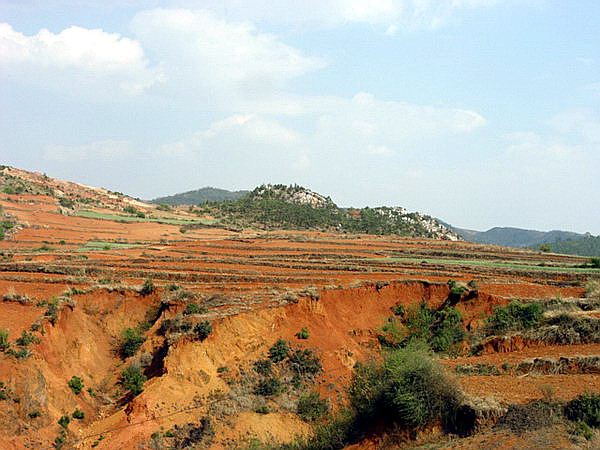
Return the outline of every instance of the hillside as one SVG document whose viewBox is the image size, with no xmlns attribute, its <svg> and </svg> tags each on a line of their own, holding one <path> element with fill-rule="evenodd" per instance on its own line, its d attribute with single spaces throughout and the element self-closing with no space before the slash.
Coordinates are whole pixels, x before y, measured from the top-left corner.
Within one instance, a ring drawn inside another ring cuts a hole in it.
<svg viewBox="0 0 600 450">
<path fill-rule="evenodd" d="M 232 191 L 211 187 L 205 187 L 200 189 L 185 192 L 163 197 L 155 198 L 149 202 L 153 204 L 163 204 L 175 206 L 178 205 L 197 205 L 209 202 L 216 202 L 240 199 L 249 194 L 250 191 L 243 190 L 237 191 Z"/>
<path fill-rule="evenodd" d="M 159 208 L 122 195 L 11 168 L 3 170 L 0 203 L 4 220 L 14 224 L 0 243 L 0 450 L 28 448 L 98 450 L 128 449 L 341 448 L 497 448 L 499 441 L 526 448 L 598 448 L 598 433 L 585 428 L 581 416 L 562 413 L 600 385 L 600 270 L 587 265 L 590 259 L 455 241 L 329 231 L 244 228 L 234 230 L 199 222 L 219 219 L 183 208 Z M 437 224 L 398 208 L 341 209 L 325 196 L 297 186 L 261 186 L 243 200 L 208 205 L 248 209 L 240 216 L 223 212 L 223 218 L 264 216 L 264 223 L 303 220 L 355 220 L 360 224 L 411 226 L 411 217 L 423 227 Z M 274 206 L 278 216 L 269 215 L 266 206 Z M 299 215 L 286 220 L 283 211 Z"/>
<path fill-rule="evenodd" d="M 554 242 L 561 239 L 580 239 L 587 235 L 571 232 L 555 230 L 546 232 L 509 227 L 495 227 L 483 232 L 479 231 L 464 229 L 456 227 L 451 228 L 463 237 L 467 241 L 476 243 L 485 244 L 498 245 L 517 248 L 526 248 L 545 243 Z"/>
<path fill-rule="evenodd" d="M 203 205 L 197 210 L 198 214 L 212 215 L 225 225 L 237 227 L 256 227 L 270 229 L 295 229 L 374 234 L 390 234 L 452 240 L 460 240 L 456 234 L 431 217 L 417 213 L 412 213 L 400 207 L 352 208 L 340 208 L 330 199 L 300 186 L 264 185 L 255 189 L 247 196 L 239 200 L 222 202 Z"/>
<path fill-rule="evenodd" d="M 551 252 L 563 254 L 568 254 L 595 257 L 600 257 L 600 236 L 586 236 L 576 239 L 563 239 L 530 247 L 532 248 L 539 249 L 543 246 L 549 248 Z"/>
</svg>

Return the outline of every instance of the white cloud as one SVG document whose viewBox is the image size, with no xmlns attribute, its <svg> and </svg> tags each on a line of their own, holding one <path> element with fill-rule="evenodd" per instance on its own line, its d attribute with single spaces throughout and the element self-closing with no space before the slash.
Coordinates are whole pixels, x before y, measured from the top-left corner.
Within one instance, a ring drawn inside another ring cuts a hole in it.
<svg viewBox="0 0 600 450">
<path fill-rule="evenodd" d="M 313 27 L 337 27 L 345 24 L 364 23 L 382 27 L 386 34 L 393 35 L 399 30 L 434 29 L 444 24 L 462 10 L 491 6 L 508 0 L 314 0 L 292 1 L 254 0 L 250 3 L 246 0 L 204 0 L 202 7 L 216 12 L 220 15 L 238 20 L 249 20 L 254 22 Z M 193 7 L 196 3 L 191 1 L 179 0 L 177 4 Z M 531 0 L 512 0 L 521 3 L 526 3 Z"/>
<path fill-rule="evenodd" d="M 389 148 L 383 145 L 369 145 L 367 149 L 367 153 L 373 155 L 388 155 L 393 153 L 393 151 Z"/>
<path fill-rule="evenodd" d="M 95 160 L 112 161 L 128 157 L 132 152 L 133 147 L 130 141 L 108 140 L 103 140 L 84 145 L 76 146 L 54 145 L 50 145 L 45 148 L 43 154 L 45 159 L 63 162 L 68 162 L 90 160 Z"/>
<path fill-rule="evenodd" d="M 565 160 L 572 157 L 582 150 L 579 147 L 566 144 L 559 139 L 551 137 L 543 136 L 533 132 L 520 132 L 507 135 L 507 137 L 511 142 L 506 151 L 509 156 L 515 158 L 520 158 L 523 160 L 529 160 L 538 161 L 541 166 L 550 162 L 550 160 Z"/>
<path fill-rule="evenodd" d="M 161 80 L 161 74 L 151 68 L 139 43 L 128 38 L 98 29 L 92 30 L 74 26 L 55 34 L 45 29 L 32 36 L 27 36 L 15 30 L 7 23 L 0 23 L 0 63 L 3 68 L 3 75 L 13 81 L 33 83 L 47 88 L 93 96 L 105 94 L 138 94 Z"/>
<path fill-rule="evenodd" d="M 570 134 L 578 136 L 591 143 L 600 143 L 600 118 L 588 109 L 577 109 L 564 112 L 555 116 L 548 121 L 549 124 L 561 133 L 566 134 Z"/>
<path fill-rule="evenodd" d="M 252 102 L 261 97 L 270 95 L 284 88 L 289 80 L 324 66 L 324 61 L 303 55 L 301 51 L 280 41 L 276 36 L 259 31 L 249 23 L 228 22 L 218 18 L 211 12 L 199 10 L 195 11 L 180 9 L 155 9 L 138 13 L 131 22 L 131 29 L 152 57 L 160 62 L 168 80 L 164 87 L 168 94 L 203 102 L 209 105 L 217 104 L 225 108 L 234 109 L 242 102 Z"/>
</svg>

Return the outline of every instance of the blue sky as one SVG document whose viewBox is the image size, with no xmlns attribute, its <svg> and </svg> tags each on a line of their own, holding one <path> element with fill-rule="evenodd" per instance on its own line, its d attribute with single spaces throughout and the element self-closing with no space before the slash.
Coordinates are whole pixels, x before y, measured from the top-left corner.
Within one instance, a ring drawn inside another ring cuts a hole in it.
<svg viewBox="0 0 600 450">
<path fill-rule="evenodd" d="M 6 0 L 0 6 L 0 158 L 4 163 L 58 177 L 150 198 L 209 185 L 231 189 L 250 188 L 265 182 L 301 184 L 329 196 L 341 206 L 398 205 L 430 214 L 458 226 L 480 229 L 503 226 L 600 233 L 600 3 L 596 1 L 512 0 L 311 0 L 300 2 L 256 0 L 185 1 Z"/>
</svg>

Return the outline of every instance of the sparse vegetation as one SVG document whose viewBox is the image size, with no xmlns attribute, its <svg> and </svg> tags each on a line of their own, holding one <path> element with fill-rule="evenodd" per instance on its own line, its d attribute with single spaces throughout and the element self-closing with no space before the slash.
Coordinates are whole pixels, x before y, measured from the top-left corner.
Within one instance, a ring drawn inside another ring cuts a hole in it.
<svg viewBox="0 0 600 450">
<path fill-rule="evenodd" d="M 274 362 L 278 362 L 282 361 L 287 358 L 290 352 L 290 346 L 286 341 L 282 339 L 278 339 L 274 344 L 269 350 L 269 358 Z"/>
<path fill-rule="evenodd" d="M 69 381 L 68 384 L 69 388 L 72 390 L 75 395 L 79 395 L 82 391 L 84 387 L 83 379 L 82 378 L 77 376 L 73 376 Z"/>
<path fill-rule="evenodd" d="M 310 334 L 307 328 L 305 327 L 303 327 L 297 334 L 296 332 L 296 337 L 299 339 L 308 339 L 310 336 Z"/>
<path fill-rule="evenodd" d="M 418 306 L 413 307 L 404 313 L 401 320 L 394 317 L 389 318 L 387 323 L 383 325 L 379 338 L 380 342 L 384 345 L 391 348 L 399 348 L 404 347 L 415 341 L 422 341 L 429 342 L 433 350 L 437 352 L 448 352 L 454 349 L 465 337 L 461 316 L 458 310 L 449 306 L 441 310 L 431 310 L 425 302 L 421 302 Z"/>
<path fill-rule="evenodd" d="M 155 291 L 155 287 L 153 282 L 151 279 L 147 279 L 142 286 L 139 291 L 141 295 L 146 296 L 151 294 Z"/>
<path fill-rule="evenodd" d="M 122 386 L 134 396 L 139 395 L 143 390 L 143 384 L 147 381 L 147 377 L 141 371 L 140 367 L 132 365 L 121 372 L 121 382 Z"/>
<path fill-rule="evenodd" d="M 486 327 L 489 334 L 493 334 L 502 333 L 511 330 L 519 330 L 528 329 L 538 325 L 542 317 L 543 307 L 538 303 L 522 303 L 514 301 L 503 307 L 495 307 L 492 315 L 487 318 L 486 323 Z"/>
<path fill-rule="evenodd" d="M 194 328 L 194 332 L 196 336 L 200 341 L 204 341 L 211 334 L 212 330 L 212 326 L 210 322 L 206 321 L 202 321 L 197 324 L 196 324 Z"/>
<path fill-rule="evenodd" d="M 124 358 L 128 357 L 133 356 L 145 341 L 145 338 L 141 336 L 139 329 L 135 328 L 126 328 L 122 334 L 122 338 L 119 349 L 120 349 L 120 353 Z"/>
<path fill-rule="evenodd" d="M 329 410 L 329 406 L 327 402 L 320 397 L 318 393 L 314 392 L 311 392 L 300 397 L 297 407 L 297 414 L 304 420 L 308 422 L 314 422 L 319 420 L 325 416 Z"/>
</svg>

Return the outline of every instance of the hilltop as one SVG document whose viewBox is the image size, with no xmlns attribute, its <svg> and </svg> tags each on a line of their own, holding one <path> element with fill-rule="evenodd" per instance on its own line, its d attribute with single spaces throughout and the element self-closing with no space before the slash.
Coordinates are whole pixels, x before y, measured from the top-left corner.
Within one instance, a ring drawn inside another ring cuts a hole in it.
<svg viewBox="0 0 600 450">
<path fill-rule="evenodd" d="M 182 205 L 187 206 L 194 205 L 198 205 L 209 202 L 215 202 L 231 200 L 237 200 L 249 194 L 251 192 L 246 190 L 232 191 L 211 187 L 204 187 L 199 189 L 176 194 L 170 196 L 160 197 L 151 200 L 150 203 L 155 204 L 164 204 L 174 206 Z"/>
</svg>

